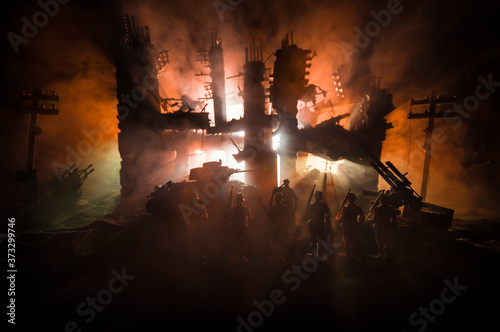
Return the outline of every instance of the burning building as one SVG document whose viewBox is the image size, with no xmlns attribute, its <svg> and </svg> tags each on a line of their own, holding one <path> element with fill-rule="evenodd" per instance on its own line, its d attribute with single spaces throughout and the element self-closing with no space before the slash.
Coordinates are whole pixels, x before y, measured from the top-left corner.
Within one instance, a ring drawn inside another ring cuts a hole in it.
<svg viewBox="0 0 500 332">
<path fill-rule="evenodd" d="M 498 271 L 498 181 L 499 71 L 496 14 L 492 4 L 449 1 L 221 1 L 35 1 L 12 2 L 2 23 L 7 42 L 1 120 L 4 139 L 2 191 L 9 232 L 0 241 L 10 246 L 8 258 L 16 288 L 9 314 L 23 330 L 153 330 L 159 326 L 183 326 L 184 330 L 216 329 L 221 330 L 309 330 L 328 326 L 340 330 L 365 331 L 371 328 L 394 330 L 423 327 L 438 330 L 484 330 L 494 323 Z M 391 209 L 404 208 L 393 228 L 395 235 L 388 262 L 372 257 L 376 245 L 371 222 L 362 222 L 363 244 L 359 261 L 342 256 L 342 234 L 333 221 L 331 260 L 307 254 L 310 239 L 306 221 L 298 218 L 312 190 L 321 190 L 333 216 L 347 191 L 354 192 L 366 216 L 372 195 L 389 192 Z M 294 229 L 285 238 L 283 257 L 271 257 L 268 197 L 287 178 L 299 201 Z M 233 261 L 227 223 L 231 204 L 237 193 L 243 193 L 254 219 L 249 228 L 246 264 Z M 202 211 L 206 243 L 192 247 L 192 222 Z M 428 226 L 439 224 L 443 229 L 413 227 L 412 219 Z M 263 313 L 273 305 L 273 316 Z M 446 215 L 448 223 L 442 223 L 439 215 Z"/>
<path fill-rule="evenodd" d="M 168 52 L 158 53 L 151 43 L 148 27 L 136 27 L 133 17 L 125 16 L 123 23 L 122 45 L 117 57 L 117 90 L 119 98 L 118 110 L 120 122 L 119 147 L 122 158 L 121 178 L 123 202 L 147 196 L 147 192 L 156 185 L 163 183 L 175 173 L 181 178 L 187 175 L 190 156 L 206 162 L 220 160 L 237 164 L 245 173 L 244 182 L 267 192 L 285 178 L 300 180 L 297 161 L 298 156 L 315 156 L 326 163 L 347 160 L 362 167 L 369 166 L 369 154 L 379 159 L 386 130 L 391 127 L 383 118 L 393 110 L 392 95 L 373 80 L 363 95 L 346 98 L 349 81 L 341 83 L 339 71 L 332 78 L 342 94 L 335 98 L 335 108 L 348 110 L 343 114 L 327 118 L 316 124 L 321 112 L 320 104 L 334 106 L 331 100 L 326 101 L 326 91 L 308 81 L 309 70 L 312 66 L 313 52 L 299 48 L 293 41 L 293 32 L 282 40 L 281 48 L 274 52 L 274 67 L 271 74 L 264 61 L 262 48 L 252 44 L 245 49 L 245 63 L 243 67 L 243 90 L 238 87 L 243 100 L 241 117 L 229 119 L 227 114 L 226 79 L 222 41 L 214 30 L 209 50 L 198 52 L 198 61 L 210 72 L 198 74 L 211 77 L 205 84 L 205 96 L 194 100 L 182 95 L 182 99 L 159 97 L 157 74 L 159 70 L 170 70 L 162 57 Z M 345 183 L 349 188 L 377 190 L 378 173 L 366 169 L 364 179 L 353 179 L 356 183 Z M 315 114 L 316 121 L 307 121 L 299 126 L 299 109 L 300 104 L 309 106 L 306 111 Z M 350 116 L 349 121 L 342 126 L 338 122 Z M 323 95 L 323 99 L 317 102 L 317 95 Z M 166 159 L 164 151 L 172 151 Z M 176 165 L 169 168 L 168 163 Z M 220 151 L 217 157 L 214 151 Z"/>
</svg>

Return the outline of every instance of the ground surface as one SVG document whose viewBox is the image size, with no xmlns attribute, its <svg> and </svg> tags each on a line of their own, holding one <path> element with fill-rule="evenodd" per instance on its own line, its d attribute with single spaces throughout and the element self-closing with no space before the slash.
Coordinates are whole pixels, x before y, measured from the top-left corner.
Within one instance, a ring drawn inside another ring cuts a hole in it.
<svg viewBox="0 0 500 332">
<path fill-rule="evenodd" d="M 213 329 L 220 331 L 309 331 L 319 328 L 335 331 L 366 331 L 375 329 L 385 331 L 482 331 L 496 321 L 500 291 L 500 223 L 493 221 L 455 221 L 450 231 L 425 231 L 403 226 L 396 227 L 390 259 L 385 261 L 368 256 L 361 260 L 349 260 L 337 254 L 343 250 L 338 229 L 334 235 L 335 251 L 325 263 L 302 255 L 301 241 L 295 242 L 295 251 L 285 263 L 267 260 L 265 241 L 259 232 L 254 233 L 246 264 L 229 263 L 225 260 L 211 259 L 205 265 L 189 260 L 178 228 L 144 214 L 134 218 L 93 222 L 84 228 L 49 233 L 26 233 L 17 237 L 18 271 L 16 285 L 16 330 L 74 331 L 194 331 Z M 98 298 L 95 309 L 86 301 Z M 369 228 L 364 229 L 368 240 L 371 234 Z M 115 280 L 117 274 L 126 280 Z"/>
</svg>

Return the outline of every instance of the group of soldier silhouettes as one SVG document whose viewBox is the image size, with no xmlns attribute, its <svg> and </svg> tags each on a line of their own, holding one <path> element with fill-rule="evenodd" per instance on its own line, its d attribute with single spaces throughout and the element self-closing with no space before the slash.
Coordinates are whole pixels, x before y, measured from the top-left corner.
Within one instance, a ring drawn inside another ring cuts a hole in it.
<svg viewBox="0 0 500 332">
<path fill-rule="evenodd" d="M 378 252 L 374 257 L 386 258 L 386 251 L 392 228 L 396 221 L 397 210 L 389 204 L 388 196 L 383 195 L 375 206 L 372 206 L 366 220 L 361 206 L 356 203 L 356 195 L 349 192 L 338 212 L 335 219 L 340 225 L 345 252 L 339 254 L 349 258 L 360 257 L 363 239 L 361 225 L 367 221 L 372 223 Z M 285 261 L 285 244 L 288 238 L 297 228 L 295 217 L 298 200 L 296 193 L 290 186 L 290 181 L 286 178 L 280 187 L 274 189 L 272 194 L 271 203 L 264 216 L 267 235 L 269 242 L 269 252 L 268 259 L 280 261 Z M 302 222 L 307 223 L 310 239 L 310 247 L 307 255 L 325 255 L 325 249 L 318 245 L 319 242 L 326 243 L 332 243 L 333 236 L 332 215 L 328 206 L 323 200 L 323 194 L 319 190 L 314 192 L 314 202 L 308 204 L 302 217 Z M 248 240 L 250 226 L 254 223 L 251 208 L 247 206 L 243 194 L 239 193 L 235 195 L 234 202 L 228 211 L 227 220 L 229 231 L 231 254 L 230 260 L 246 262 L 245 251 Z M 188 224 L 188 232 L 191 252 L 194 256 L 207 258 L 203 252 L 203 244 L 206 239 L 208 224 L 208 217 L 205 209 Z"/>
</svg>

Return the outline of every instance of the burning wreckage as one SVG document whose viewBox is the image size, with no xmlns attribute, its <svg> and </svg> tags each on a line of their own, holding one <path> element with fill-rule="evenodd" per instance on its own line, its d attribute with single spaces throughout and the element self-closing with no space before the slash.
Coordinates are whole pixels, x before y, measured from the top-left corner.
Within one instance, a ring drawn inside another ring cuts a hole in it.
<svg viewBox="0 0 500 332">
<path fill-rule="evenodd" d="M 280 49 L 273 53 L 275 58 L 273 73 L 269 75 L 262 49 L 253 44 L 245 49 L 244 72 L 232 77 L 225 76 L 222 41 L 214 31 L 209 49 L 198 52 L 198 61 L 210 72 L 198 74 L 209 76 L 211 80 L 205 84 L 205 96 L 195 101 L 184 95 L 179 99 L 160 97 L 157 84 L 136 108 L 129 111 L 123 103 L 118 105 L 119 119 L 119 147 L 122 159 L 120 175 L 122 188 L 120 210 L 126 211 L 128 206 L 139 197 L 148 197 L 151 188 L 155 188 L 145 205 L 148 212 L 158 216 L 182 216 L 182 204 L 188 204 L 193 192 L 206 197 L 206 188 L 213 193 L 206 203 L 208 209 L 231 204 L 232 192 L 251 192 L 252 200 L 261 200 L 283 178 L 297 179 L 298 155 L 314 155 L 329 163 L 345 159 L 363 168 L 363 178 L 350 178 L 346 186 L 372 196 L 378 189 L 379 174 L 391 187 L 388 193 L 394 206 L 419 211 L 426 205 L 412 188 L 410 182 L 389 162 L 385 165 L 379 160 L 386 131 L 393 126 L 383 118 L 394 110 L 391 92 L 380 87 L 380 78 L 371 79 L 358 97 L 352 92 L 349 98 L 357 101 L 348 107 L 348 112 L 316 124 L 323 108 L 335 115 L 334 107 L 348 104 L 349 83 L 342 80 L 346 69 L 342 65 L 333 76 L 336 89 L 335 104 L 325 98 L 327 92 L 318 86 L 309 83 L 308 76 L 314 54 L 311 50 L 301 49 L 293 40 L 293 34 L 284 38 Z M 156 74 L 168 64 L 168 50 L 158 53 L 151 43 L 148 27 L 136 27 L 133 17 L 125 16 L 122 43 L 117 58 L 117 91 L 119 95 L 146 80 L 157 80 Z M 229 119 L 225 80 L 241 76 L 245 82 L 242 90 L 238 85 L 238 94 L 243 100 L 243 115 L 238 119 Z M 188 174 L 188 158 L 201 152 L 207 155 L 202 167 L 191 169 L 188 181 L 178 182 L 170 181 L 159 187 L 166 173 Z M 237 163 L 244 162 L 244 170 L 236 170 L 222 165 L 222 159 L 226 165 L 232 155 Z M 230 174 L 247 171 L 244 182 L 229 180 Z M 147 177 L 153 181 L 147 182 L 141 174 L 151 174 L 151 169 L 163 169 L 162 175 Z M 201 142 L 202 150 L 192 151 L 190 147 L 192 141 Z M 209 102 L 213 105 L 213 125 L 206 110 Z M 164 158 L 166 150 L 170 158 Z M 345 119 L 345 126 L 339 124 Z"/>
<path fill-rule="evenodd" d="M 25 205 L 9 206 L 9 242 L 15 241 L 19 268 L 16 303 L 21 325 L 52 330 L 87 328 L 94 330 L 153 330 L 158 324 L 196 330 L 212 325 L 220 330 L 278 330 L 330 326 L 359 332 L 378 325 L 385 330 L 428 325 L 437 330 L 451 330 L 466 326 L 477 331 L 494 312 L 499 223 L 495 220 L 460 220 L 465 210 L 475 205 L 492 192 L 476 180 L 487 178 L 493 185 L 499 165 L 480 165 L 452 172 L 489 134 L 462 145 L 465 136 L 483 128 L 484 116 L 499 103 L 498 94 L 482 106 L 460 130 L 451 130 L 453 123 L 441 128 L 450 141 L 433 147 L 434 165 L 431 196 L 419 185 L 428 163 L 406 117 L 418 119 L 443 116 L 447 99 L 434 94 L 423 100 L 402 101 L 409 94 L 449 80 L 428 73 L 440 63 L 429 63 L 442 39 L 403 59 L 393 57 L 418 48 L 384 52 L 388 45 L 402 46 L 420 22 L 419 18 L 433 7 L 431 3 L 414 12 L 410 11 L 353 60 L 352 65 L 338 66 L 342 51 L 334 49 L 341 40 L 349 41 L 349 30 L 335 38 L 339 29 L 349 28 L 350 21 L 332 19 L 353 14 L 357 23 L 364 20 L 359 2 L 347 12 L 329 2 L 300 6 L 244 4 L 223 22 L 201 19 L 185 7 L 137 2 L 138 11 L 158 20 L 159 39 L 172 41 L 170 53 L 154 46 L 149 29 L 109 4 L 75 4 L 29 46 L 34 55 L 18 57 L 14 65 L 45 52 L 35 64 L 53 62 L 78 53 L 52 75 L 39 70 L 19 78 L 18 85 L 34 77 L 65 91 L 66 122 L 56 120 L 58 95 L 37 89 L 21 94 L 23 116 L 9 133 L 18 133 L 6 145 L 17 142 L 10 152 L 17 153 L 25 146 L 15 138 L 28 136 L 28 164 L 11 163 L 26 188 Z M 95 22 L 93 29 L 54 57 L 45 47 L 58 46 L 90 23 Z M 243 29 L 208 36 L 204 50 L 203 23 Z M 294 34 L 275 34 L 284 22 L 302 25 L 305 38 Z M 371 75 L 377 65 L 388 70 L 392 86 Z M 458 94 L 464 97 L 476 84 L 473 72 Z M 91 302 L 107 307 L 88 319 L 81 309 L 97 308 Z M 243 47 L 236 38 L 254 32 L 257 39 Z M 428 105 L 429 111 L 412 115 L 411 105 Z M 466 66 L 454 69 L 458 59 L 449 65 L 456 79 Z M 435 202 L 456 207 L 457 219 L 452 210 L 431 204 Z M 435 29 L 428 28 L 420 39 L 425 42 Z M 87 152 L 78 159 L 65 151 L 80 151 Z M 36 140 L 43 130 L 51 131 L 45 140 Z M 423 54 L 430 56 L 414 64 L 410 60 Z M 405 75 L 431 65 L 417 76 Z M 461 196 L 471 200 L 462 210 Z M 19 201 L 17 187 L 10 200 Z M 97 7 L 105 12 L 88 16 Z M 411 160 L 412 145 L 419 154 Z M 432 133 L 427 127 L 423 143 Z M 496 127 L 493 116 L 487 128 Z M 481 94 L 489 89 L 480 85 Z"/>
<path fill-rule="evenodd" d="M 281 47 L 264 61 L 262 48 L 253 44 L 245 49 L 244 72 L 232 77 L 226 77 L 222 41 L 214 30 L 209 50 L 198 51 L 198 60 L 209 72 L 210 82 L 205 83 L 205 97 L 195 100 L 185 95 L 178 99 L 160 97 L 157 75 L 169 64 L 168 51 L 158 52 L 151 42 L 149 27 L 136 26 L 133 16 L 123 16 L 121 40 L 116 48 L 115 59 L 116 63 L 117 95 L 121 96 L 142 86 L 145 97 L 135 100 L 136 106 L 131 108 L 127 100 L 120 100 L 117 107 L 120 131 L 118 135 L 119 151 L 122 159 L 120 173 L 121 197 L 116 212 L 124 215 L 137 209 L 137 204 L 145 206 L 147 212 L 159 217 L 174 216 L 180 221 L 184 215 L 182 207 L 189 205 L 193 192 L 203 198 L 212 215 L 220 216 L 231 203 L 233 192 L 243 192 L 249 202 L 260 202 L 284 178 L 294 179 L 305 188 L 312 185 L 314 170 L 304 175 L 297 175 L 301 163 L 298 158 L 305 155 L 315 156 L 327 164 L 346 160 L 363 171 L 362 177 L 342 172 L 343 164 L 338 165 L 341 174 L 346 175 L 342 185 L 332 189 L 342 195 L 348 187 L 367 196 L 389 195 L 392 205 L 397 208 L 404 206 L 403 216 L 421 221 L 422 208 L 428 209 L 445 228 L 450 227 L 453 211 L 422 202 L 422 197 L 415 192 L 407 178 L 389 161 L 385 165 L 379 160 L 386 131 L 393 127 L 384 118 L 394 110 L 391 92 L 380 87 L 380 78 L 371 78 L 361 90 L 351 86 L 349 80 L 344 79 L 346 67 L 342 65 L 333 75 L 335 90 L 331 99 L 326 99 L 327 91 L 314 84 L 309 84 L 308 76 L 315 53 L 299 47 L 293 40 L 293 32 L 282 40 Z M 238 96 L 243 99 L 242 117 L 229 119 L 225 80 L 243 76 L 243 90 L 238 86 Z M 198 163 L 203 165 L 189 170 L 189 157 L 202 153 L 207 157 Z M 180 182 L 166 181 L 175 174 L 189 174 L 189 179 Z M 391 189 L 387 191 L 378 191 L 379 176 L 388 183 Z M 236 173 L 246 173 L 245 181 L 230 180 L 230 176 Z M 243 171 L 222 165 L 233 161 L 244 166 Z M 275 59 L 272 74 L 265 64 L 273 55 Z M 213 107 L 213 124 L 206 107 L 211 103 Z M 325 113 L 333 114 L 318 124 L 318 118 Z M 56 192 L 61 186 L 54 180 L 50 186 Z M 345 113 L 335 116 L 335 108 L 344 109 Z M 65 176 L 75 178 L 74 171 L 68 170 Z M 77 190 L 80 197 L 81 180 Z M 90 172 L 85 171 L 84 181 Z M 365 199 L 366 208 L 371 203 Z M 200 146 L 194 152 L 192 146 Z M 327 190 L 325 180 L 323 190 Z"/>
</svg>

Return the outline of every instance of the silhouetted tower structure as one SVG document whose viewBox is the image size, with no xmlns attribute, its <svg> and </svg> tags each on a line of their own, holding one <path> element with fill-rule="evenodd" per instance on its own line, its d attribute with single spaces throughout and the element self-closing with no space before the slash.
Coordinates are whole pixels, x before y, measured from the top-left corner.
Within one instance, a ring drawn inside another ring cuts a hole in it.
<svg viewBox="0 0 500 332">
<path fill-rule="evenodd" d="M 218 38 L 217 31 L 214 29 L 212 37 L 211 45 L 208 51 L 198 51 L 199 58 L 197 61 L 201 62 L 206 67 L 210 69 L 210 74 L 197 74 L 197 76 L 206 76 L 210 75 L 212 81 L 206 83 L 205 88 L 207 91 L 206 97 L 213 100 L 214 115 L 215 127 L 223 127 L 227 122 L 226 100 L 225 81 L 226 80 L 224 68 L 224 60 L 222 44 L 222 40 Z"/>
<path fill-rule="evenodd" d="M 269 118 L 266 114 L 266 93 L 264 85 L 266 70 L 262 55 L 262 47 L 256 49 L 255 44 L 245 49 L 244 82 L 244 89 L 243 93 L 244 105 L 244 121 L 245 135 L 244 146 L 246 151 L 252 151 L 251 157 L 246 160 L 246 170 L 257 170 L 246 174 L 246 182 L 261 188 L 265 188 L 276 183 L 276 155 L 272 148 L 272 135 Z"/>
<path fill-rule="evenodd" d="M 29 115 L 28 144 L 28 151 L 27 156 L 26 171 L 18 173 L 17 180 L 26 182 L 25 193 L 25 205 L 33 207 L 37 202 L 38 198 L 37 175 L 37 171 L 34 167 L 35 147 L 36 137 L 42 135 L 42 129 L 37 126 L 38 115 L 59 115 L 59 110 L 55 108 L 56 102 L 60 100 L 54 91 L 49 95 L 45 95 L 44 91 L 40 87 L 36 87 L 32 93 L 27 93 L 23 91 L 20 97 L 23 104 L 20 108 L 20 112 Z M 51 106 L 48 108 L 45 106 Z"/>
<path fill-rule="evenodd" d="M 227 122 L 226 105 L 225 77 L 223 52 L 221 39 L 217 35 L 217 31 L 213 31 L 212 44 L 209 50 L 209 59 L 211 66 L 211 70 L 210 74 L 212 82 L 211 86 L 213 95 L 214 111 L 215 124 L 218 125 L 223 124 Z"/>
<path fill-rule="evenodd" d="M 157 74 L 158 66 L 158 53 L 151 43 L 150 34 L 148 26 L 136 26 L 133 16 L 127 15 L 123 17 L 120 45 L 115 55 L 117 87 L 119 130 L 118 139 L 120 156 L 122 160 L 120 173 L 121 193 L 121 204 L 119 209 L 126 211 L 130 208 L 138 208 L 137 202 L 145 201 L 152 188 L 161 181 L 154 176 L 159 164 L 159 154 L 161 147 L 161 130 L 158 125 L 160 110 Z"/>
<path fill-rule="evenodd" d="M 348 124 L 348 129 L 362 145 L 366 149 L 377 159 L 381 158 L 383 142 L 386 137 L 386 131 L 393 127 L 392 123 L 388 123 L 384 117 L 394 110 L 393 100 L 393 96 L 389 89 L 381 88 L 381 81 L 382 77 L 372 77 L 366 85 L 368 86 L 361 94 L 360 106 L 356 115 L 351 114 Z M 370 168 L 365 171 L 363 185 L 363 189 L 378 190 L 379 174 L 374 170 Z M 349 88 L 349 83 L 345 85 Z M 344 165 L 341 165 L 342 170 Z"/>
<path fill-rule="evenodd" d="M 296 170 L 296 154 L 301 145 L 293 140 L 297 137 L 296 132 L 298 131 L 297 124 L 297 103 L 306 92 L 309 80 L 307 78 L 308 70 L 311 66 L 310 60 L 312 59 L 311 50 L 303 50 L 293 43 L 293 31 L 289 42 L 288 34 L 283 40 L 281 49 L 276 51 L 275 56 L 276 56 L 270 89 L 270 100 L 280 119 L 280 147 L 278 152 L 280 157 L 280 173 L 282 177 L 294 177 Z"/>
</svg>

